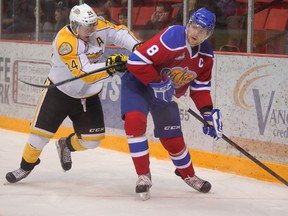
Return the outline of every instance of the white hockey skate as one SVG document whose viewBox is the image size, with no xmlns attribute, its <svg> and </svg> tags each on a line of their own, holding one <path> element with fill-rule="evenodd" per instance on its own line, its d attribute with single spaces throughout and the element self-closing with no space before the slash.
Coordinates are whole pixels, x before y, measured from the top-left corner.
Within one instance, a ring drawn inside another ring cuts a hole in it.
<svg viewBox="0 0 288 216">
<path fill-rule="evenodd" d="M 148 173 L 143 175 L 139 175 L 136 184 L 136 188 L 135 190 L 138 195 L 139 193 L 140 198 L 144 201 L 150 199 L 150 189 L 152 186 L 151 176 L 150 172 Z"/>
<path fill-rule="evenodd" d="M 66 144 L 66 138 L 62 138 L 57 141 L 56 140 L 56 145 L 58 154 L 62 168 L 65 171 L 67 171 L 71 169 L 72 165 L 71 152 L 68 148 Z"/>
<path fill-rule="evenodd" d="M 195 175 L 191 177 L 183 178 L 181 176 L 178 170 L 176 168 L 175 173 L 176 175 L 181 177 L 187 185 L 188 185 L 194 189 L 198 191 L 203 193 L 207 193 L 209 192 L 211 188 L 211 184 L 209 182 L 204 180 L 200 178 Z"/>
</svg>

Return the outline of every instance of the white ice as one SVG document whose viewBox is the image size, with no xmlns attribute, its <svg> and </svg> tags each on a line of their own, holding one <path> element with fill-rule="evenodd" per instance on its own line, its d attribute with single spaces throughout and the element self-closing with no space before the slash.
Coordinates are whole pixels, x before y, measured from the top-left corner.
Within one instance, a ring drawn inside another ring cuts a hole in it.
<svg viewBox="0 0 288 216">
<path fill-rule="evenodd" d="M 41 162 L 26 179 L 14 184 L 9 184 L 5 178 L 6 172 L 18 169 L 27 134 L 0 129 L 0 139 L 1 143 L 0 160 L 0 216 L 121 216 L 178 216 L 186 215 L 195 216 L 288 216 L 288 187 L 282 184 L 271 183 L 212 170 L 195 167 L 198 176 L 211 182 L 212 186 L 211 192 L 207 194 L 202 194 L 192 189 L 174 174 L 174 167 L 170 161 L 163 161 L 151 158 L 151 168 L 153 184 L 151 191 L 151 199 L 142 202 L 134 192 L 135 188 L 136 176 L 130 155 L 101 148 L 80 152 L 72 153 L 73 165 L 71 170 L 64 173 L 61 168 L 53 139 L 46 147 L 41 156 Z"/>
</svg>

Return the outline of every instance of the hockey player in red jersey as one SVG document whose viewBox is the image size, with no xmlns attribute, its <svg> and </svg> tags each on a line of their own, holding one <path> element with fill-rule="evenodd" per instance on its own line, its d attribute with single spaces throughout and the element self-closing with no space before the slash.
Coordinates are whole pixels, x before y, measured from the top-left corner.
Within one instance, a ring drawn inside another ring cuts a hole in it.
<svg viewBox="0 0 288 216">
<path fill-rule="evenodd" d="M 207 40 L 213 32 L 216 19 L 214 14 L 205 8 L 201 8 L 192 14 L 190 19 L 186 26 L 170 26 L 146 42 L 135 51 L 128 59 L 127 67 L 129 71 L 122 76 L 122 85 L 121 108 L 122 116 L 125 121 L 124 126 L 128 141 L 130 152 L 138 177 L 136 184 L 136 191 L 144 200 L 150 198 L 149 190 L 152 185 L 151 176 L 149 165 L 149 155 L 148 142 L 146 136 L 147 116 L 150 111 L 154 124 L 154 135 L 159 138 L 161 143 L 168 152 L 172 161 L 176 168 L 175 173 L 183 179 L 188 185 L 202 193 L 208 193 L 212 187 L 210 183 L 196 176 L 188 149 L 184 141 L 181 126 L 178 106 L 173 100 L 173 95 L 180 98 L 189 89 L 191 98 L 204 118 L 210 125 L 203 125 L 203 132 L 218 140 L 222 135 L 222 126 L 220 112 L 218 109 L 214 109 L 210 93 L 211 83 L 211 75 L 214 55 L 211 47 Z"/>
</svg>

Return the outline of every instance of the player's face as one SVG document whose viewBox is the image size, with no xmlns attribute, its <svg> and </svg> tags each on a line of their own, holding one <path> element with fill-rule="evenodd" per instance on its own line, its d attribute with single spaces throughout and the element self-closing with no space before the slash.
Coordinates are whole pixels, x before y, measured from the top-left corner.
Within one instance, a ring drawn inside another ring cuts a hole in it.
<svg viewBox="0 0 288 216">
<path fill-rule="evenodd" d="M 89 38 L 90 36 L 95 30 L 96 23 L 93 24 L 92 24 L 85 26 L 83 25 L 79 26 L 78 33 L 78 37 L 84 41 L 87 42 L 89 41 Z"/>
<path fill-rule="evenodd" d="M 191 47 L 194 47 L 198 45 L 208 38 L 209 34 L 208 30 L 207 30 L 203 28 L 199 25 L 193 22 L 187 24 L 187 39 Z"/>
</svg>

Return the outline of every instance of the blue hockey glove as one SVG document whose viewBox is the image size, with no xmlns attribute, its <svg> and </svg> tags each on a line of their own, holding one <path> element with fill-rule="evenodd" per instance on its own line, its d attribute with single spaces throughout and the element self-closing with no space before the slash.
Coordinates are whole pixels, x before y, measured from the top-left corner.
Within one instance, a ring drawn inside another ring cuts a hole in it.
<svg viewBox="0 0 288 216">
<path fill-rule="evenodd" d="M 210 112 L 212 113 L 206 114 L 205 113 L 202 115 L 204 120 L 209 124 L 204 125 L 203 128 L 203 133 L 212 137 L 216 140 L 220 139 L 222 136 L 222 127 L 223 127 L 221 119 L 221 114 L 219 109 L 214 109 Z"/>
<path fill-rule="evenodd" d="M 171 102 L 174 94 L 174 85 L 170 78 L 167 74 L 163 74 L 162 77 L 163 77 L 163 81 L 159 83 L 150 83 L 149 86 L 153 89 L 155 98 L 156 98 L 157 102 Z"/>
</svg>

